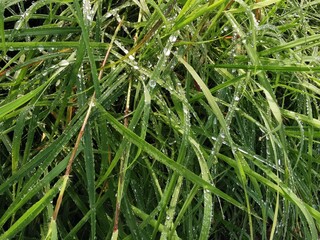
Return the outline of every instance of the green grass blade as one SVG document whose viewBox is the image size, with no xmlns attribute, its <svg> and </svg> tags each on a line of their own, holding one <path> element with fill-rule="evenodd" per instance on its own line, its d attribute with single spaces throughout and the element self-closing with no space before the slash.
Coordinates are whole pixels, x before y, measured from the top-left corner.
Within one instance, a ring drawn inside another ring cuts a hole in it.
<svg viewBox="0 0 320 240">
<path fill-rule="evenodd" d="M 14 237 L 17 234 L 26 226 L 35 219 L 52 200 L 56 195 L 59 191 L 59 187 L 60 189 L 64 180 L 60 179 L 40 200 L 33 205 L 7 230 L 0 236 L 2 239 L 6 239 Z"/>
<path fill-rule="evenodd" d="M 44 89 L 47 85 L 47 83 L 45 83 L 32 91 L 23 96 L 18 98 L 19 99 L 14 100 L 11 102 L 0 106 L 0 120 L 4 118 L 7 114 L 14 111 L 21 106 L 27 102 L 31 99 L 37 96 L 40 92 L 44 90 Z"/>
<path fill-rule="evenodd" d="M 239 208 L 244 209 L 242 205 L 234 199 L 220 190 L 216 188 L 211 184 L 193 173 L 187 169 L 183 166 L 177 163 L 165 155 L 160 151 L 149 144 L 143 140 L 138 136 L 128 129 L 126 128 L 120 123 L 102 107 L 97 104 L 97 106 L 100 110 L 103 115 L 115 128 L 118 131 L 122 134 L 134 144 L 141 148 L 144 151 L 149 154 L 160 162 L 173 170 L 178 172 L 181 175 L 187 179 L 208 190 L 220 197 L 230 202 Z"/>
</svg>

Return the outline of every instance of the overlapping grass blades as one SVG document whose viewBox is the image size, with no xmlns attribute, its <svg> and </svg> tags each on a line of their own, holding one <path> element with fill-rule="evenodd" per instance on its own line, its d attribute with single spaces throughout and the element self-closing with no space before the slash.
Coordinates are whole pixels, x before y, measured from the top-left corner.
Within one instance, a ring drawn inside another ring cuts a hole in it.
<svg viewBox="0 0 320 240">
<path fill-rule="evenodd" d="M 320 228 L 319 192 L 320 136 L 319 95 L 320 91 L 319 70 L 320 1 L 295 1 L 194 0 L 88 1 L 53 0 L 31 1 L 13 0 L 0 2 L 0 239 L 274 239 L 318 239 Z M 62 175 L 71 161 L 72 171 Z M 59 212 L 53 210 L 60 199 Z"/>
</svg>

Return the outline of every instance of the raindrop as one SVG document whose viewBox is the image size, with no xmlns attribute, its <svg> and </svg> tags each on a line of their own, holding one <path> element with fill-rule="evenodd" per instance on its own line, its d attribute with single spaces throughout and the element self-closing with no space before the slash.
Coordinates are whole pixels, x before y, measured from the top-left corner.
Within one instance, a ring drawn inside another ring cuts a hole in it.
<svg viewBox="0 0 320 240">
<path fill-rule="evenodd" d="M 165 56 L 169 56 L 170 54 L 170 49 L 164 48 L 163 53 L 164 51 Z"/>
<path fill-rule="evenodd" d="M 59 66 L 64 67 L 68 66 L 69 65 L 69 61 L 65 60 L 61 60 L 63 61 L 60 61 Z"/>
<path fill-rule="evenodd" d="M 95 103 L 94 102 L 90 102 L 90 107 L 94 107 L 95 105 Z"/>
<path fill-rule="evenodd" d="M 153 88 L 156 86 L 156 81 L 152 80 L 149 81 L 149 85 L 152 89 Z"/>
<path fill-rule="evenodd" d="M 172 35 L 169 37 L 169 41 L 173 43 L 176 42 L 177 38 L 176 36 Z"/>
</svg>

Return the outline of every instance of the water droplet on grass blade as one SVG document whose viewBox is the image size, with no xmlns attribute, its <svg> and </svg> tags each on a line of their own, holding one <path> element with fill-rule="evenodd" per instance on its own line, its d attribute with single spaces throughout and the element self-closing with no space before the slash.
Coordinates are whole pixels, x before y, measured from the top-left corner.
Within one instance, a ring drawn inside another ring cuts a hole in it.
<svg viewBox="0 0 320 240">
<path fill-rule="evenodd" d="M 153 88 L 156 86 L 156 81 L 152 80 L 149 81 L 149 85 L 152 89 Z"/>
<path fill-rule="evenodd" d="M 93 101 L 90 102 L 90 107 L 94 107 L 95 106 L 95 102 Z"/>
<path fill-rule="evenodd" d="M 69 65 L 69 61 L 65 60 L 63 60 L 59 62 L 59 66 L 61 67 L 65 67 Z"/>
<path fill-rule="evenodd" d="M 177 36 L 173 35 L 172 34 L 169 38 L 169 41 L 173 43 L 176 42 L 177 38 Z"/>
<path fill-rule="evenodd" d="M 163 53 L 164 51 L 165 56 L 169 56 L 171 52 L 170 53 L 170 49 L 164 48 Z"/>
</svg>

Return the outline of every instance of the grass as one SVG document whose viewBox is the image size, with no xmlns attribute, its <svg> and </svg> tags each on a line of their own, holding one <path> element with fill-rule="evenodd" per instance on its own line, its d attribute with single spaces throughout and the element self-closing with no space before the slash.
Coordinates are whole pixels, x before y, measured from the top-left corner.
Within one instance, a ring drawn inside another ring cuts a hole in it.
<svg viewBox="0 0 320 240">
<path fill-rule="evenodd" d="M 19 0 L 0 1 L 0 200 L 0 239 L 288 239 L 318 239 L 320 229 L 319 194 L 320 132 L 319 104 L 320 94 L 319 67 L 320 11 L 318 0 L 295 1 L 191 0 L 92 1 L 48 0 L 31 2 Z"/>
</svg>

